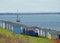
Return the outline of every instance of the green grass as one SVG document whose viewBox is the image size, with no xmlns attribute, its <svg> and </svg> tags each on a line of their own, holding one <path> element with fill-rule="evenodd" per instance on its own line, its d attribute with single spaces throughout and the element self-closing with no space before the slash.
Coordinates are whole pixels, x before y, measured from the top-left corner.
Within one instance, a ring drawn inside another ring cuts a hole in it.
<svg viewBox="0 0 60 43">
<path fill-rule="evenodd" d="M 11 31 L 4 29 L 0 27 L 0 34 L 3 34 L 8 36 L 12 36 L 13 34 Z"/>
<path fill-rule="evenodd" d="M 4 29 L 0 27 L 0 35 L 1 39 L 0 37 L 0 43 L 55 43 L 49 39 L 41 37 L 34 37 L 21 34 L 15 34 L 8 30 Z M 4 37 L 1 37 L 1 33 L 2 35 Z"/>
<path fill-rule="evenodd" d="M 43 37 L 39 38 L 41 37 L 35 37 L 24 35 L 20 35 L 23 39 L 27 39 L 30 43 L 55 43 L 53 41 L 47 38 L 41 38 Z"/>
</svg>

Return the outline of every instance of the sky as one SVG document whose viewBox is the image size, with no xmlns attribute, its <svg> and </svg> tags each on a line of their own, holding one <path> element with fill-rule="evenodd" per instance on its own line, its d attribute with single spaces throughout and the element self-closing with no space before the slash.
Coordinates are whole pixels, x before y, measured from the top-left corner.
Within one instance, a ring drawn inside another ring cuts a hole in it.
<svg viewBox="0 0 60 43">
<path fill-rule="evenodd" d="M 0 0 L 0 12 L 17 12 L 18 9 L 18 12 L 60 12 L 60 0 Z"/>
</svg>

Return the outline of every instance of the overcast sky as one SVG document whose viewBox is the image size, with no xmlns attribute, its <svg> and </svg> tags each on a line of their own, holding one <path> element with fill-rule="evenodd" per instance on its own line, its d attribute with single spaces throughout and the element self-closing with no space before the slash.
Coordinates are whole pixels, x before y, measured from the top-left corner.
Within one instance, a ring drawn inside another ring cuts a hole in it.
<svg viewBox="0 0 60 43">
<path fill-rule="evenodd" d="M 60 0 L 0 0 L 0 12 L 17 12 L 17 8 L 18 10 L 18 12 L 60 12 Z"/>
</svg>

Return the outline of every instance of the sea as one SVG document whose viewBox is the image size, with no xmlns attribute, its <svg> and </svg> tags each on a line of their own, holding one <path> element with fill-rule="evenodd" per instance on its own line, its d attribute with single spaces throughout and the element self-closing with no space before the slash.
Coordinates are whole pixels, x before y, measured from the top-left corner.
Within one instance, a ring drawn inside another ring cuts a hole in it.
<svg viewBox="0 0 60 43">
<path fill-rule="evenodd" d="M 29 26 L 35 26 L 47 29 L 51 29 L 60 31 L 60 15 L 58 14 L 51 14 L 47 15 L 49 14 L 45 15 L 47 14 L 41 15 L 43 14 L 37 15 L 38 14 L 34 15 L 19 15 L 19 18 L 20 22 L 18 23 L 23 24 Z M 12 22 L 16 22 L 17 18 L 17 15 L 0 15 L 0 20 L 11 21 Z"/>
</svg>

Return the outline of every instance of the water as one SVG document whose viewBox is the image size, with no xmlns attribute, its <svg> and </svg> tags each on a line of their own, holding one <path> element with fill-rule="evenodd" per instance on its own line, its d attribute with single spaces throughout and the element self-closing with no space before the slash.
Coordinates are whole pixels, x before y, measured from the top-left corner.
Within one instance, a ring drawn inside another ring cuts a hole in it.
<svg viewBox="0 0 60 43">
<path fill-rule="evenodd" d="M 20 19 L 21 22 L 19 23 L 24 24 L 28 26 L 37 26 L 43 28 L 52 29 L 56 30 L 60 30 L 60 15 L 19 15 Z M 16 22 L 17 17 L 16 19 L 17 16 L 15 15 L 0 15 L 0 20 L 4 20 L 9 21 Z"/>
</svg>

